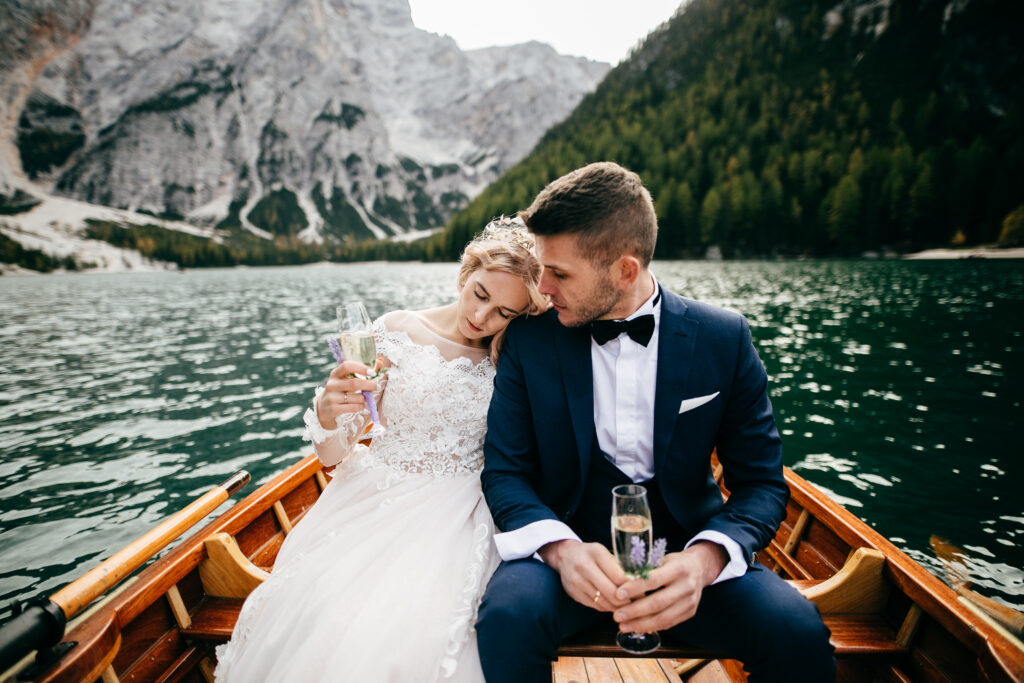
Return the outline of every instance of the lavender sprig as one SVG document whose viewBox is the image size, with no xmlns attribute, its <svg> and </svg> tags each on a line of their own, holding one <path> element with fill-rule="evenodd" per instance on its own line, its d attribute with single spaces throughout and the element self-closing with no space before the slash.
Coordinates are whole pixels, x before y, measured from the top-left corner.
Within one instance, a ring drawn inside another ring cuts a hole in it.
<svg viewBox="0 0 1024 683">
<path fill-rule="evenodd" d="M 380 422 L 374 397 L 371 391 L 363 389 L 362 394 L 369 410 L 371 421 L 378 426 Z M 336 361 L 339 365 L 345 361 L 345 357 L 338 340 L 331 336 L 327 340 L 332 353 Z"/>
<path fill-rule="evenodd" d="M 644 541 L 637 536 L 634 536 L 630 539 L 631 543 L 631 547 L 629 555 L 629 561 L 632 566 L 638 567 L 642 567 L 646 564 L 645 560 L 647 555 Z"/>
<path fill-rule="evenodd" d="M 329 336 L 327 339 L 328 344 L 336 361 L 339 365 L 344 362 L 345 358 L 339 342 L 333 336 Z"/>
<path fill-rule="evenodd" d="M 667 547 L 667 541 L 665 538 L 661 538 L 654 541 L 649 558 L 649 564 L 654 567 L 659 567 L 664 558 Z"/>
<path fill-rule="evenodd" d="M 643 579 L 649 578 L 649 572 L 659 566 L 663 562 L 667 547 L 667 541 L 664 537 L 653 541 L 651 552 L 647 554 L 646 543 L 638 537 L 634 536 L 631 540 L 631 546 L 628 560 L 631 566 L 635 568 L 632 573 Z"/>
</svg>

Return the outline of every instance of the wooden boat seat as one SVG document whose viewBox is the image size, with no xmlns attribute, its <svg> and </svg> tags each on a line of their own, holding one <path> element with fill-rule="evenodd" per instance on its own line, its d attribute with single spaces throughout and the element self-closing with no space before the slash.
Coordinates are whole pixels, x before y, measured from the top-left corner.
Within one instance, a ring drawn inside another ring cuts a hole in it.
<svg viewBox="0 0 1024 683">
<path fill-rule="evenodd" d="M 900 645 L 893 628 L 877 614 L 887 596 L 888 587 L 881 573 L 885 557 L 877 550 L 861 548 L 852 553 L 842 569 L 826 581 L 795 581 L 794 585 L 819 607 L 832 634 L 832 642 L 839 655 L 886 654 L 905 652 L 906 648 Z M 244 601 L 242 596 L 218 597 L 208 593 L 190 614 L 191 623 L 180 630 L 183 636 L 206 641 L 224 642 L 229 638 Z M 622 657 L 622 651 L 614 644 L 615 626 L 610 621 L 567 640 L 558 650 L 558 657 Z M 655 656 L 659 658 L 686 659 L 720 659 L 724 654 L 676 643 L 665 642 Z M 253 570 L 246 566 L 249 561 L 240 552 L 213 552 L 219 563 L 238 564 L 232 573 L 249 576 Z M 232 548 L 233 539 L 224 534 L 208 541 L 208 549 Z M 218 570 L 225 571 L 225 566 L 221 565 Z"/>
</svg>

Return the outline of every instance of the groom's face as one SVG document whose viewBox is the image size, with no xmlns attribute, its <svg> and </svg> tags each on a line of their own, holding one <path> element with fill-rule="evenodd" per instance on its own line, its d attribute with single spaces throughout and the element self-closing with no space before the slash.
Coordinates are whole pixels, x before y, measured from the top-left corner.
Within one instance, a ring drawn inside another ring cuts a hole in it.
<svg viewBox="0 0 1024 683">
<path fill-rule="evenodd" d="M 544 268 L 539 287 L 541 293 L 549 297 L 561 323 L 567 327 L 578 327 L 605 316 L 618 304 L 621 294 L 611 275 L 611 267 L 601 267 L 578 253 L 575 235 L 562 234 L 549 236 L 535 236 L 538 256 Z"/>
</svg>

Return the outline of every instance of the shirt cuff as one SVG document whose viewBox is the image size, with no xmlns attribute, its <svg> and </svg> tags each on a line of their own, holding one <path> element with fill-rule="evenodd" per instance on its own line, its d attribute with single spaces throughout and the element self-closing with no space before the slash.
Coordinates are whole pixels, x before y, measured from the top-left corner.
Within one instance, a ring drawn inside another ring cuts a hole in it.
<svg viewBox="0 0 1024 683">
<path fill-rule="evenodd" d="M 686 544 L 686 548 L 699 541 L 708 541 L 719 545 L 725 548 L 729 556 L 729 561 L 711 585 L 730 579 L 739 577 L 745 574 L 748 566 L 741 548 L 737 542 L 721 532 L 710 530 L 706 530 L 699 533 Z"/>
<path fill-rule="evenodd" d="M 579 537 L 564 523 L 555 519 L 542 519 L 512 531 L 495 534 L 494 539 L 499 555 L 504 562 L 533 556 L 539 548 L 549 543 L 562 540 L 573 540 L 580 541 Z"/>
<path fill-rule="evenodd" d="M 318 400 L 324 391 L 324 387 L 317 387 L 315 391 L 312 407 L 307 409 L 304 414 L 305 431 L 303 436 L 304 440 L 310 441 L 315 445 L 319 445 L 332 438 L 338 435 L 341 430 L 340 426 L 330 430 L 324 429 L 319 421 L 318 412 Z"/>
</svg>

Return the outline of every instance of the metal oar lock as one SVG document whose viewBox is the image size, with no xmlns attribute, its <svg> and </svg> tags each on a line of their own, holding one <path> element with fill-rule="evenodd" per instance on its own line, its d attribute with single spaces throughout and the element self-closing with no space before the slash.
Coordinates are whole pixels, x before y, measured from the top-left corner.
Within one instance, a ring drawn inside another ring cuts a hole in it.
<svg viewBox="0 0 1024 683">
<path fill-rule="evenodd" d="M 144 564 L 154 555 L 210 514 L 226 500 L 250 481 L 250 473 L 241 471 L 209 491 L 109 558 L 83 576 L 57 591 L 49 597 L 15 605 L 13 617 L 0 627 L 0 674 L 12 667 L 33 650 L 37 650 L 36 661 L 19 674 L 18 680 L 30 680 L 40 675 L 76 645 L 74 641 L 61 642 L 68 621 L 83 610 L 96 599 Z"/>
</svg>

